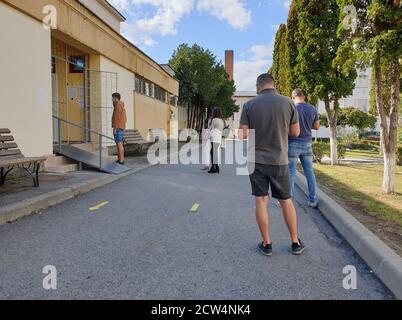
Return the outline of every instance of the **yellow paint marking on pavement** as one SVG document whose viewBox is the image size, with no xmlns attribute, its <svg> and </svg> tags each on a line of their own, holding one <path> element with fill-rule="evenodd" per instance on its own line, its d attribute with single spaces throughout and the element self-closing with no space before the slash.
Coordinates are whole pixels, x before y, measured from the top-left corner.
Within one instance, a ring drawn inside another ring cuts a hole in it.
<svg viewBox="0 0 402 320">
<path fill-rule="evenodd" d="M 98 210 L 109 203 L 108 201 L 103 201 L 105 202 L 102 202 L 99 204 L 93 207 L 89 208 L 90 211 L 94 211 Z"/>
<path fill-rule="evenodd" d="M 195 202 L 190 210 L 190 212 L 197 212 L 200 206 L 200 204 L 196 203 Z"/>
</svg>

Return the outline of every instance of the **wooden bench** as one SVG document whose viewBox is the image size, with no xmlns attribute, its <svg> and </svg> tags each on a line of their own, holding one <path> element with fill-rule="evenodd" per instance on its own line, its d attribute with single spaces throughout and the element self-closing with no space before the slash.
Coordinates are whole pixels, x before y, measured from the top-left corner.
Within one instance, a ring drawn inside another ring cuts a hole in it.
<svg viewBox="0 0 402 320">
<path fill-rule="evenodd" d="M 137 129 L 128 129 L 124 131 L 123 141 L 125 148 L 125 154 L 128 155 L 135 155 L 143 153 L 147 151 L 148 149 L 152 144 L 152 142 L 147 142 L 149 141 L 144 140 L 140 133 Z"/>
<path fill-rule="evenodd" d="M 39 171 L 41 164 L 47 159 L 44 157 L 34 157 L 29 158 L 25 157 L 18 148 L 17 143 L 14 142 L 13 136 L 9 135 L 12 132 L 8 129 L 4 129 L 0 128 L 0 186 L 4 184 L 6 177 L 12 170 L 17 169 L 22 169 L 26 171 L 32 178 L 34 183 L 34 187 L 39 187 Z"/>
</svg>

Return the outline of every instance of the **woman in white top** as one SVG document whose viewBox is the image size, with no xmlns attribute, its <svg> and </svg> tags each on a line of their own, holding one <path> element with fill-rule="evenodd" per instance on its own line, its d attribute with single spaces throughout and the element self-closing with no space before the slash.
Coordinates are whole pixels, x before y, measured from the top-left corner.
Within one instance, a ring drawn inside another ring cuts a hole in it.
<svg viewBox="0 0 402 320">
<path fill-rule="evenodd" d="M 211 168 L 208 173 L 220 173 L 220 168 L 219 168 L 221 152 L 222 134 L 223 130 L 225 126 L 225 122 L 222 119 L 222 113 L 220 108 L 214 108 L 212 112 L 212 119 L 210 129 L 210 135 L 212 144 L 211 153 L 211 159 L 212 163 Z"/>
<path fill-rule="evenodd" d="M 208 120 L 208 127 L 202 131 L 202 162 L 203 166 L 200 170 L 206 171 L 210 169 L 211 163 L 211 151 L 212 145 L 210 137 L 211 131 L 211 124 L 212 120 L 211 116 Z"/>
</svg>

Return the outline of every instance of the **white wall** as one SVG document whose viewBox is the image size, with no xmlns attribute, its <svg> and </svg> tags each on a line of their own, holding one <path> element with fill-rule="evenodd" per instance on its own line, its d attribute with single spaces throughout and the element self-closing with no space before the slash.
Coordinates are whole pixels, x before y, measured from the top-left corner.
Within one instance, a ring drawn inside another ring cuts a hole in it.
<svg viewBox="0 0 402 320">
<path fill-rule="evenodd" d="M 113 72 L 117 73 L 117 80 L 118 78 L 117 87 L 117 92 L 121 93 L 122 100 L 125 104 L 126 111 L 127 115 L 127 129 L 134 129 L 134 73 L 116 64 L 105 57 L 101 56 L 100 59 L 100 71 Z M 106 98 L 110 100 L 110 106 L 111 104 L 111 97 Z M 104 96 L 102 93 L 102 97 Z"/>
<path fill-rule="evenodd" d="M 52 132 L 51 72 L 51 42 L 50 31 L 46 31 L 39 22 L 0 2 L 0 106 L 0 127 L 12 130 L 13 135 L 20 148 L 25 156 L 38 156 L 49 155 L 53 153 Z"/>
</svg>

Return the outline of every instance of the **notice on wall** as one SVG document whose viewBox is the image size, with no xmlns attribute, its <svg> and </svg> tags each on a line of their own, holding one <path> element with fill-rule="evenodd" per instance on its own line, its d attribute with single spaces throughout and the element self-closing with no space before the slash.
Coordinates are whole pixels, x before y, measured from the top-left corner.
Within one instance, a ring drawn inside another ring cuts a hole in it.
<svg viewBox="0 0 402 320">
<path fill-rule="evenodd" d="M 72 85 L 69 85 L 67 89 L 67 95 L 69 100 L 73 100 L 76 99 L 77 96 L 76 87 Z"/>
</svg>

